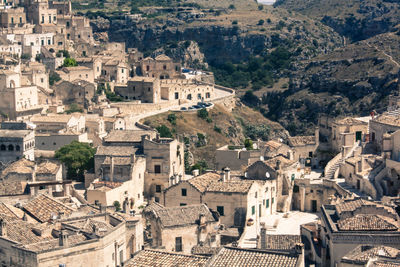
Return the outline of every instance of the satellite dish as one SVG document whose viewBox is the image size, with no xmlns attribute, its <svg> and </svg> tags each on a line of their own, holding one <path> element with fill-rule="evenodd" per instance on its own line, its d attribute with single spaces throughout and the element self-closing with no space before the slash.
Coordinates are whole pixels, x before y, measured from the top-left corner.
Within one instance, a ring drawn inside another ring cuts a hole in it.
<svg viewBox="0 0 400 267">
<path fill-rule="evenodd" d="M 267 178 L 270 178 L 270 173 L 269 172 L 265 172 L 267 173 L 265 174 Z"/>
<path fill-rule="evenodd" d="M 247 172 L 244 173 L 245 178 L 247 178 Z"/>
</svg>

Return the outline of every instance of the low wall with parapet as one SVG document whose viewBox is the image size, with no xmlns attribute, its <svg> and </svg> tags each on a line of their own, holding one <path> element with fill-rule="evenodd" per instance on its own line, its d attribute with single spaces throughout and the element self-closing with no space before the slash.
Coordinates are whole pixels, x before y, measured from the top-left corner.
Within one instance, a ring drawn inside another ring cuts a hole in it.
<svg viewBox="0 0 400 267">
<path fill-rule="evenodd" d="M 112 103 L 111 106 L 114 107 L 118 108 L 121 113 L 131 114 L 134 115 L 138 115 L 148 113 L 155 111 L 164 109 L 175 106 L 180 105 L 187 103 L 187 101 L 185 100 L 171 100 L 173 101 L 169 101 L 158 103 L 140 103 L 130 102 Z"/>
</svg>

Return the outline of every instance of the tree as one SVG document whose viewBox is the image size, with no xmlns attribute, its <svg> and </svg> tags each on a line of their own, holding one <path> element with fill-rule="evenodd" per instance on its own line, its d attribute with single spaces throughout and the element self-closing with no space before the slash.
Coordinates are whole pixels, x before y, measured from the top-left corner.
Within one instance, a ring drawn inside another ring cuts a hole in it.
<svg viewBox="0 0 400 267">
<path fill-rule="evenodd" d="M 120 211 L 121 210 L 121 206 L 119 200 L 118 202 L 117 200 L 113 202 L 113 206 L 114 206 L 116 211 Z"/>
<path fill-rule="evenodd" d="M 171 138 L 173 137 L 171 132 L 169 128 L 165 125 L 161 125 L 156 128 L 156 129 L 159 133 L 161 138 L 162 137 L 167 138 Z"/>
<path fill-rule="evenodd" d="M 64 61 L 63 66 L 66 67 L 73 67 L 78 66 L 78 65 L 75 59 L 71 58 L 65 58 Z"/>
<path fill-rule="evenodd" d="M 76 103 L 72 103 L 69 107 L 69 109 L 65 111 L 68 115 L 69 114 L 76 112 L 83 113 L 83 109 L 79 107 Z"/>
<path fill-rule="evenodd" d="M 85 171 L 89 170 L 94 168 L 94 157 L 96 150 L 87 143 L 81 143 L 77 141 L 74 141 L 69 144 L 62 147 L 56 151 L 55 156 L 58 159 L 63 163 L 64 163 L 67 169 L 67 177 L 70 179 L 74 179 L 79 181 L 83 181 Z"/>
<path fill-rule="evenodd" d="M 207 119 L 209 115 L 208 111 L 204 108 L 201 109 L 197 111 L 197 116 L 202 119 L 206 120 Z"/>
<path fill-rule="evenodd" d="M 52 71 L 51 73 L 50 71 L 49 78 L 49 83 L 51 86 L 55 84 L 53 83 L 60 81 L 61 79 L 61 78 L 58 73 Z"/>
<path fill-rule="evenodd" d="M 251 139 L 245 139 L 244 144 L 246 149 L 248 150 L 252 150 L 253 148 L 253 143 Z"/>
<path fill-rule="evenodd" d="M 261 19 L 259 20 L 257 25 L 263 25 L 264 24 L 264 20 Z"/>
<path fill-rule="evenodd" d="M 167 118 L 168 121 L 174 126 L 176 126 L 176 119 L 177 121 L 176 115 L 172 113 L 173 114 L 169 114 Z"/>
</svg>

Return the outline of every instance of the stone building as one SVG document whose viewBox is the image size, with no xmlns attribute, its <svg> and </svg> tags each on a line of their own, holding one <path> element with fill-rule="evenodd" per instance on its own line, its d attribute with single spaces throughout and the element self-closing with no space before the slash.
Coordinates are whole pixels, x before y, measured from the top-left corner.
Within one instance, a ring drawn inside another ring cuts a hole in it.
<svg viewBox="0 0 400 267">
<path fill-rule="evenodd" d="M 360 245 L 348 253 L 343 257 L 338 265 L 340 267 L 349 267 L 372 266 L 396 266 L 400 265 L 400 251 L 399 249 L 387 246 L 378 246 L 364 245 Z"/>
<path fill-rule="evenodd" d="M 228 227 L 243 227 L 246 221 L 257 221 L 259 217 L 266 216 L 275 212 L 277 203 L 276 198 L 276 180 L 260 181 L 230 176 L 230 172 L 227 168 L 225 172 L 221 175 L 214 173 L 207 173 L 185 181 L 181 181 L 166 189 L 164 193 L 164 202 L 167 207 L 200 204 L 204 203 L 209 207 L 219 213 L 221 223 Z"/>
<path fill-rule="evenodd" d="M 376 147 L 378 151 L 382 151 L 383 144 L 384 134 L 400 130 L 400 116 L 396 114 L 396 110 L 391 112 L 388 112 L 377 116 L 370 120 L 369 125 L 370 142 L 372 142 Z"/>
<path fill-rule="evenodd" d="M 83 66 L 77 66 L 73 67 L 64 67 L 60 70 L 55 72 L 62 78 L 60 79 L 67 81 L 72 82 L 76 80 L 83 80 L 90 83 L 94 84 L 94 74 L 93 70 L 87 67 Z"/>
<path fill-rule="evenodd" d="M 179 63 L 174 63 L 172 59 L 165 55 L 159 55 L 154 59 L 149 57 L 145 58 L 140 62 L 140 66 L 142 74 L 142 76 L 155 78 L 162 79 L 168 79 L 179 78 L 181 74 L 181 67 Z"/>
<path fill-rule="evenodd" d="M 2 123 L 2 127 L 0 130 L 0 161 L 4 163 L 11 162 L 20 159 L 25 158 L 34 161 L 35 138 L 35 132 L 26 128 L 26 124 L 21 123 L 21 128 L 18 129 L 10 128 L 10 124 L 6 124 Z"/>
<path fill-rule="evenodd" d="M 319 129 L 317 128 L 315 132 L 314 136 L 296 136 L 288 138 L 288 145 L 290 146 L 293 155 L 291 159 L 295 161 L 299 161 L 302 166 L 316 168 L 319 164 L 316 152 L 319 145 Z"/>
<path fill-rule="evenodd" d="M 17 8 L 2 9 L 0 13 L 0 27 L 4 28 L 8 28 L 21 27 L 25 24 L 26 24 L 26 16 L 23 8 L 19 7 L 15 7 Z"/>
<path fill-rule="evenodd" d="M 241 146 L 232 146 L 226 145 L 221 147 L 216 150 L 216 169 L 221 170 L 226 167 L 229 167 L 233 171 L 238 171 L 242 170 L 251 164 L 255 162 L 260 159 L 261 154 L 261 150 L 248 150 Z"/>
<path fill-rule="evenodd" d="M 81 114 L 78 113 L 74 114 L 49 114 L 46 116 L 42 116 L 38 115 L 34 116 L 29 120 L 36 125 L 35 131 L 38 133 L 49 133 L 47 132 L 57 133 L 62 130 L 70 130 L 81 133 L 85 132 L 85 117 Z"/>
<path fill-rule="evenodd" d="M 339 265 L 343 257 L 350 251 L 360 245 L 381 246 L 388 246 L 400 249 L 399 216 L 393 208 L 361 199 L 339 201 L 334 205 L 323 205 L 321 209 L 322 215 L 321 227 L 322 249 L 321 256 L 323 266 L 335 266 Z"/>
<path fill-rule="evenodd" d="M 0 92 L 2 96 L 0 99 L 0 109 L 2 113 L 6 115 L 9 119 L 14 120 L 20 120 L 27 119 L 34 114 L 40 113 L 42 109 L 38 102 L 38 90 L 36 86 L 21 86 L 21 77 L 20 73 L 15 72 L 7 70 L 2 70 L 0 73 Z"/>
<path fill-rule="evenodd" d="M 185 174 L 184 163 L 184 147 L 183 143 L 175 139 L 163 138 L 150 139 L 148 136 L 143 136 L 142 143 L 143 155 L 145 156 L 146 160 L 145 186 L 144 191 L 148 198 L 155 197 L 157 202 L 159 202 L 162 196 L 162 191 L 173 183 L 183 179 Z"/>
<path fill-rule="evenodd" d="M 93 70 L 95 80 L 99 78 L 101 76 L 102 72 L 102 62 L 101 58 L 97 57 L 84 57 L 80 58 L 76 58 L 76 61 L 79 66 L 84 66 L 88 68 Z"/>
<path fill-rule="evenodd" d="M 218 214 L 210 211 L 205 204 L 197 205 L 193 205 L 178 207 L 165 207 L 157 203 L 153 203 L 144 209 L 144 214 L 151 227 L 151 232 L 152 240 L 151 244 L 153 248 L 164 248 L 166 251 L 177 252 L 191 253 L 192 248 L 200 244 L 210 247 L 215 247 L 219 246 L 219 225 Z"/>
<path fill-rule="evenodd" d="M 163 100 L 174 101 L 172 100 L 178 101 L 177 100 L 193 102 L 209 101 L 215 97 L 214 86 L 210 84 L 206 84 L 193 79 L 161 79 L 150 77 L 135 76 L 135 77 L 129 79 L 126 86 L 115 86 L 115 92 L 126 99 L 133 100 L 140 100 L 146 103 L 158 103 Z"/>
<path fill-rule="evenodd" d="M 332 126 L 331 141 L 332 149 L 339 152 L 344 144 L 344 140 L 342 140 L 344 137 L 343 133 L 354 135 L 354 142 L 362 141 L 366 141 L 366 137 L 368 133 L 368 122 L 356 118 L 346 117 L 346 118 L 335 120 L 332 124 L 331 128 Z"/>
<path fill-rule="evenodd" d="M 69 81 L 62 80 L 55 84 L 53 87 L 57 100 L 60 101 L 65 105 L 70 105 L 74 103 L 81 107 L 87 108 L 93 103 L 92 101 L 95 95 L 96 91 L 96 85 L 85 80 L 77 79 L 79 80 Z"/>
<path fill-rule="evenodd" d="M 127 253 L 127 239 L 132 237 L 134 230 L 127 231 L 127 221 L 117 215 L 113 215 L 105 212 L 99 212 L 92 208 L 88 207 L 88 212 L 82 214 L 79 210 L 75 211 L 52 199 L 41 196 L 23 207 L 26 212 L 45 224 L 24 221 L 14 216 L 1 216 L 1 226 L 0 247 L 5 253 L 0 255 L 0 261 L 3 265 L 19 267 L 26 266 L 113 266 L 120 265 L 130 257 Z"/>
</svg>

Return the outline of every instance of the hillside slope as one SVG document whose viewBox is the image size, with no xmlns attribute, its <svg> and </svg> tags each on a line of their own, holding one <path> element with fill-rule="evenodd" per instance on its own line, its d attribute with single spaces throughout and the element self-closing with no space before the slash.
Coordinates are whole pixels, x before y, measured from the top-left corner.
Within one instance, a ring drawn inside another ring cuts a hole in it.
<svg viewBox="0 0 400 267">
<path fill-rule="evenodd" d="M 356 41 L 369 38 L 373 36 L 393 30 L 395 26 L 400 23 L 400 2 L 395 0 L 366 0 L 362 1 L 358 0 L 278 0 L 275 4 L 275 6 L 298 12 L 320 21 L 331 27 L 341 34 L 349 38 L 353 41 Z"/>
<path fill-rule="evenodd" d="M 296 71 L 292 74 L 290 88 L 283 93 L 270 94 L 262 99 L 267 116 L 278 121 L 293 134 L 310 133 L 312 128 L 317 122 L 319 114 L 328 114 L 332 116 L 359 115 L 367 115 L 374 109 L 381 111 L 385 109 L 388 95 L 400 89 L 399 81 L 400 71 L 400 38 L 399 33 L 387 33 L 350 45 L 314 59 L 302 62 L 296 66 Z"/>
<path fill-rule="evenodd" d="M 169 112 L 147 118 L 141 122 L 156 128 L 161 125 L 165 125 L 173 132 L 175 136 L 185 139 L 190 151 L 193 155 L 195 163 L 201 160 L 206 160 L 209 167 L 214 167 L 216 149 L 225 145 L 242 145 L 246 137 L 265 139 L 278 138 L 286 139 L 288 135 L 287 131 L 277 123 L 267 119 L 257 111 L 253 110 L 239 102 L 232 112 L 219 105 L 215 105 L 213 109 L 209 110 L 209 117 L 213 122 L 208 122 L 204 119 L 198 117 L 197 112 Z M 168 114 L 176 114 L 176 125 L 173 125 L 168 119 Z M 199 133 L 205 136 L 206 142 L 202 143 L 198 136 Z"/>
</svg>

